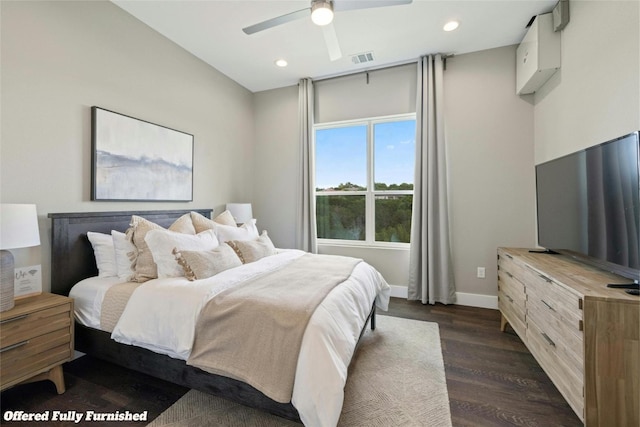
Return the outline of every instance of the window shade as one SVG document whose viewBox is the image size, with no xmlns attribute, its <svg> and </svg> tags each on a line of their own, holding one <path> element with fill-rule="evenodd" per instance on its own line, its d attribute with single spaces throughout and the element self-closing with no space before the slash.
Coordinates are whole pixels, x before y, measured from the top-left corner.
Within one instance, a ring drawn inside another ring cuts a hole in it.
<svg viewBox="0 0 640 427">
<path fill-rule="evenodd" d="M 416 94 L 416 63 L 403 65 L 368 72 L 368 81 L 366 72 L 314 82 L 315 90 L 315 123 L 325 123 L 339 121 L 400 114 L 415 112 Z"/>
</svg>

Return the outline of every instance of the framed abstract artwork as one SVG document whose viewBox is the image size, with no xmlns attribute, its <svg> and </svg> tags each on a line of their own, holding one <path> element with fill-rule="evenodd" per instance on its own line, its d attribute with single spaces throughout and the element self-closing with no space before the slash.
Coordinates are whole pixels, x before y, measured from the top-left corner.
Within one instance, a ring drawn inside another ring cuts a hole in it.
<svg viewBox="0 0 640 427">
<path fill-rule="evenodd" d="M 193 135 L 93 106 L 92 111 L 92 183 L 91 200 L 100 201 L 193 201 L 193 153 L 194 139 Z"/>
</svg>

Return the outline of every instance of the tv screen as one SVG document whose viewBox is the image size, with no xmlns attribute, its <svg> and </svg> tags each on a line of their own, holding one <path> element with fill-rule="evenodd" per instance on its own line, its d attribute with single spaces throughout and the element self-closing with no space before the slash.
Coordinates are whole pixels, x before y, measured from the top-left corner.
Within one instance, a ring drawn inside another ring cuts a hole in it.
<svg viewBox="0 0 640 427">
<path fill-rule="evenodd" d="M 635 280 L 640 277 L 640 152 L 639 131 L 572 154 L 537 165 L 536 174 L 538 241 L 539 245 L 553 251 L 569 253 L 593 264 Z"/>
</svg>

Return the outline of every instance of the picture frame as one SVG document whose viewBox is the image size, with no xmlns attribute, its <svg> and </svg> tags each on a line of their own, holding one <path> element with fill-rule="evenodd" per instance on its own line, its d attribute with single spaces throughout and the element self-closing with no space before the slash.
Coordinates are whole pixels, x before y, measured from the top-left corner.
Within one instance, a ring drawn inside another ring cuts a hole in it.
<svg viewBox="0 0 640 427">
<path fill-rule="evenodd" d="M 91 201 L 159 201 L 187 202 L 193 200 L 193 157 L 194 139 L 193 135 L 163 126 L 98 107 L 94 105 L 91 109 L 92 135 L 92 174 Z"/>
</svg>

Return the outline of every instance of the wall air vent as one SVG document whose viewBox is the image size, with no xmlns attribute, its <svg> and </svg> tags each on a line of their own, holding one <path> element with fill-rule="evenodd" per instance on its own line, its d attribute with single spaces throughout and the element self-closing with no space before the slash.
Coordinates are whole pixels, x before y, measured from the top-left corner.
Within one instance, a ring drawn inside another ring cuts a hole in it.
<svg viewBox="0 0 640 427">
<path fill-rule="evenodd" d="M 353 63 L 356 64 L 360 64 L 374 61 L 374 59 L 373 52 L 364 52 L 366 53 L 361 53 L 353 55 L 350 56 Z"/>
</svg>

